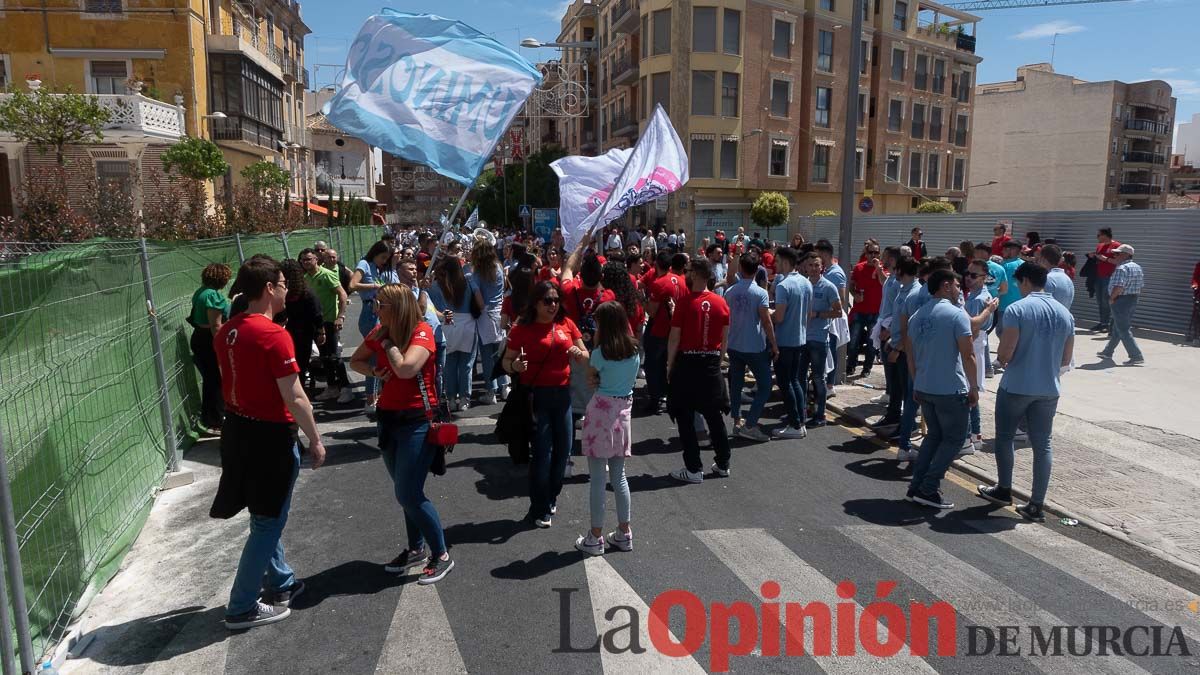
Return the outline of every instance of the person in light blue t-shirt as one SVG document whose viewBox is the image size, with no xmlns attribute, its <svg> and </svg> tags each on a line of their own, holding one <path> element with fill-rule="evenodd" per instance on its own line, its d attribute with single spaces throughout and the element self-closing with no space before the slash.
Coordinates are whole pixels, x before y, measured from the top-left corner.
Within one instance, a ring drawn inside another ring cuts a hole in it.
<svg viewBox="0 0 1200 675">
<path fill-rule="evenodd" d="M 831 343 L 828 338 L 832 320 L 842 315 L 841 297 L 835 284 L 822 274 L 822 264 L 817 254 L 809 254 L 800 262 L 802 271 L 813 284 L 813 300 L 809 310 L 806 330 L 808 338 L 801 355 L 800 372 L 800 384 L 803 389 L 812 378 L 815 402 L 813 417 L 805 423 L 806 428 L 814 428 L 826 425 L 825 414 L 828 386 L 825 372 Z"/>
<path fill-rule="evenodd" d="M 926 284 L 931 298 L 907 320 L 905 349 L 910 367 L 915 374 L 913 386 L 915 399 L 919 402 L 928 430 L 913 468 L 913 476 L 907 496 L 914 502 L 940 509 L 952 508 L 953 504 L 945 500 L 940 493 L 940 482 L 967 438 L 969 407 L 978 404 L 979 395 L 972 341 L 971 321 L 964 310 L 956 304 L 961 295 L 958 277 L 952 270 L 938 269 L 930 274 Z"/>
<path fill-rule="evenodd" d="M 1059 265 L 1062 260 L 1062 253 L 1061 248 L 1053 244 L 1045 244 L 1039 250 L 1036 262 L 1048 272 L 1044 290 L 1052 296 L 1069 311 L 1073 303 L 1075 292 L 1074 282 Z"/>
<path fill-rule="evenodd" d="M 1028 426 L 1028 436 L 1033 449 L 1033 477 L 1030 501 L 1016 510 L 1025 518 L 1037 522 L 1044 522 L 1043 506 L 1051 474 L 1051 437 L 1060 391 L 1059 375 L 1071 362 L 1074 344 L 1074 321 L 1069 311 L 1045 290 L 1047 271 L 1039 265 L 1027 262 L 1015 271 L 1014 280 L 1024 298 L 1008 307 L 1005 313 L 997 359 L 1006 369 L 998 391 L 995 414 L 996 426 L 995 450 L 998 476 L 997 486 L 979 486 L 978 493 L 991 502 L 1008 505 L 1012 503 L 1011 489 L 1014 458 L 1014 438 L 1019 421 L 1026 419 Z"/>
<path fill-rule="evenodd" d="M 815 250 L 823 265 L 823 277 L 830 281 L 838 290 L 839 300 L 843 308 L 849 307 L 848 286 L 848 279 L 846 273 L 833 258 L 834 249 L 830 241 L 822 239 L 816 243 Z M 836 334 L 830 332 L 826 337 L 829 351 L 833 356 L 833 368 L 828 374 L 826 380 L 827 384 L 830 388 L 836 383 L 836 379 L 842 368 L 839 356 Z"/>
<path fill-rule="evenodd" d="M 780 354 L 771 317 L 767 291 L 752 281 L 761 262 L 758 254 L 752 251 L 738 258 L 739 272 L 736 282 L 725 290 L 724 298 L 730 309 L 730 324 L 728 349 L 731 416 L 734 421 L 733 435 L 757 442 L 768 441 L 769 437 L 758 426 L 758 421 L 770 396 L 771 386 L 771 364 Z M 740 415 L 746 368 L 751 370 L 756 381 L 755 396 L 745 417 Z"/>
<path fill-rule="evenodd" d="M 807 433 L 805 423 L 805 389 L 802 382 L 800 369 L 802 353 L 807 341 L 806 325 L 813 299 L 813 285 L 797 270 L 798 255 L 792 248 L 782 248 L 777 252 L 776 262 L 775 311 L 772 317 L 779 349 L 779 356 L 776 366 L 776 376 L 785 401 L 786 423 L 772 432 L 778 438 L 804 438 Z"/>
</svg>

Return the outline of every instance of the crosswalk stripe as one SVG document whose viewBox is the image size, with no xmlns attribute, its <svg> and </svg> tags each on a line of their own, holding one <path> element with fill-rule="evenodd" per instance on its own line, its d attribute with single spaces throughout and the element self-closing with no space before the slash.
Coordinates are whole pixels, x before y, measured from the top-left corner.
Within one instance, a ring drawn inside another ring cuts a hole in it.
<svg viewBox="0 0 1200 675">
<path fill-rule="evenodd" d="M 1175 585 L 1118 558 L 1071 538 L 1057 534 L 1047 528 L 1029 524 L 1021 524 L 1013 529 L 990 534 L 996 538 L 1132 607 L 1165 626 L 1180 626 L 1185 634 L 1200 643 L 1200 626 L 1195 622 L 1196 614 L 1184 606 L 1189 602 L 1197 599 L 1197 594 Z"/>
<path fill-rule="evenodd" d="M 795 554 L 782 543 L 762 529 L 695 531 L 695 535 L 761 599 L 760 586 L 767 580 L 779 582 L 781 591 L 776 602 L 822 602 L 831 609 L 844 600 L 837 596 L 836 584 Z M 862 673 L 935 673 L 934 669 L 922 659 L 905 652 L 885 659 L 867 654 L 860 649 L 854 656 L 812 656 L 818 665 L 827 673 L 852 675 Z M 810 652 L 813 641 L 812 622 L 806 620 L 804 643 Z M 860 605 L 856 610 L 856 615 L 862 615 Z"/>
<path fill-rule="evenodd" d="M 983 626 L 1016 625 L 1060 626 L 1068 624 L 1050 612 L 1034 607 L 1034 602 L 1010 587 L 911 531 L 900 527 L 850 526 L 839 529 L 851 539 L 895 567 L 939 598 L 953 605 L 960 614 Z M 1145 672 L 1142 668 L 1123 658 L 1091 656 L 1042 656 L 1025 653 L 1024 657 L 1034 666 L 1046 673 L 1076 673 L 1080 674 Z"/>
<path fill-rule="evenodd" d="M 632 607 L 641 619 L 638 623 L 640 644 L 647 650 L 639 654 L 631 652 L 613 653 L 606 649 L 601 649 L 602 666 L 605 673 L 629 673 L 638 672 L 661 673 L 704 673 L 705 671 L 693 657 L 669 657 L 655 649 L 649 639 L 648 627 L 651 619 L 649 608 L 641 598 L 610 564 L 601 557 L 589 557 L 584 561 L 594 620 L 598 636 L 614 626 L 614 622 L 626 622 L 627 618 L 620 615 L 613 620 L 604 617 L 607 610 L 620 605 Z M 679 643 L 678 637 L 672 634 L 672 641 Z"/>
<path fill-rule="evenodd" d="M 414 582 L 401 586 L 401 592 L 376 669 L 376 673 L 429 673 L 446 674 L 467 672 L 439 595 L 434 585 L 419 585 Z"/>
</svg>

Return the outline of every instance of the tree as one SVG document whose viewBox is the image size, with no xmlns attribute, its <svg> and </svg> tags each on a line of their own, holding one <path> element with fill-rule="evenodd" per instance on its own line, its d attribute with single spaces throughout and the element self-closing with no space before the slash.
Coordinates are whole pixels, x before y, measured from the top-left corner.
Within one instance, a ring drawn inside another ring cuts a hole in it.
<svg viewBox="0 0 1200 675">
<path fill-rule="evenodd" d="M 526 188 L 525 175 L 526 169 L 524 163 L 516 163 L 505 166 L 505 177 L 496 176 L 492 170 L 486 170 L 476 183 L 474 190 L 481 219 L 496 226 L 506 222 L 520 223 L 519 210 L 523 196 L 533 208 L 557 208 L 559 204 L 558 177 L 550 167 L 550 163 L 567 155 L 561 147 L 550 146 L 528 156 L 528 180 Z M 470 209 L 465 205 L 459 212 L 470 214 Z M 507 213 L 504 209 L 507 195 Z"/>
<path fill-rule="evenodd" d="M 925 201 L 917 207 L 916 212 L 923 214 L 953 214 L 957 212 L 953 204 L 948 202 L 934 201 Z"/>
<path fill-rule="evenodd" d="M 770 229 L 786 225 L 790 215 L 790 207 L 785 196 L 777 192 L 763 192 L 758 195 L 753 204 L 750 211 L 751 220 L 759 227 L 767 230 L 767 237 L 770 238 Z"/>
<path fill-rule="evenodd" d="M 14 92 L 8 101 L 0 105 L 0 129 L 11 133 L 19 140 L 30 143 L 43 152 L 53 147 L 59 167 L 65 165 L 64 149 L 67 145 L 102 141 L 102 127 L 112 118 L 109 110 L 100 105 L 96 97 L 72 93 L 69 89 L 63 93 L 53 93 L 41 87 L 32 93 Z"/>
<path fill-rule="evenodd" d="M 276 190 L 284 190 L 289 186 L 291 178 L 290 172 L 286 171 L 270 161 L 262 160 L 244 167 L 240 174 L 254 190 L 261 193 Z"/>
<path fill-rule="evenodd" d="M 216 143 L 201 138 L 185 137 L 168 148 L 162 155 L 162 162 L 167 173 L 175 169 L 181 176 L 195 180 L 209 180 L 222 176 L 229 170 L 229 166 Z"/>
</svg>

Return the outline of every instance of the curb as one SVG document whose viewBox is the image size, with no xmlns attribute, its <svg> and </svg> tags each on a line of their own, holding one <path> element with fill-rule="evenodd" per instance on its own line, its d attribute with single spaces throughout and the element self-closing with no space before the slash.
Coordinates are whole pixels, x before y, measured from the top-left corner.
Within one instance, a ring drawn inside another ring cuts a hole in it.
<svg viewBox="0 0 1200 675">
<path fill-rule="evenodd" d="M 1099 533 L 1130 545 L 1156 558 L 1194 575 L 1200 575 L 1200 566 L 1133 539 L 1126 534 L 1107 525 L 1076 513 L 1059 503 L 1049 499 L 1042 505 L 1045 511 L 1057 517 L 1076 519 L 1079 524 Z M 849 412 L 838 403 L 829 400 L 826 405 L 827 409 L 856 426 L 866 428 L 871 436 L 878 439 L 884 438 L 877 432 L 870 430 L 866 418 L 861 415 Z M 998 482 L 995 475 L 956 459 L 950 467 L 973 479 L 994 484 Z M 1010 489 L 1014 495 L 1028 501 L 1031 493 L 1015 486 Z"/>
</svg>

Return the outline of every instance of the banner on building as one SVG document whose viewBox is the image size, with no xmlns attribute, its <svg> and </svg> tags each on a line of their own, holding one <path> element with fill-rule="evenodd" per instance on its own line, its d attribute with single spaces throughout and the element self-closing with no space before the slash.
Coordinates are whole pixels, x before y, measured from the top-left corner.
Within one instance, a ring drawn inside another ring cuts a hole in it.
<svg viewBox="0 0 1200 675">
<path fill-rule="evenodd" d="M 463 23 L 436 16 L 384 9 L 367 20 L 349 49 L 346 70 L 337 93 L 323 110 L 330 122 L 343 131 L 398 156 L 427 165 L 440 174 L 467 185 L 473 184 L 498 143 L 543 75 L 507 46 Z"/>
</svg>

